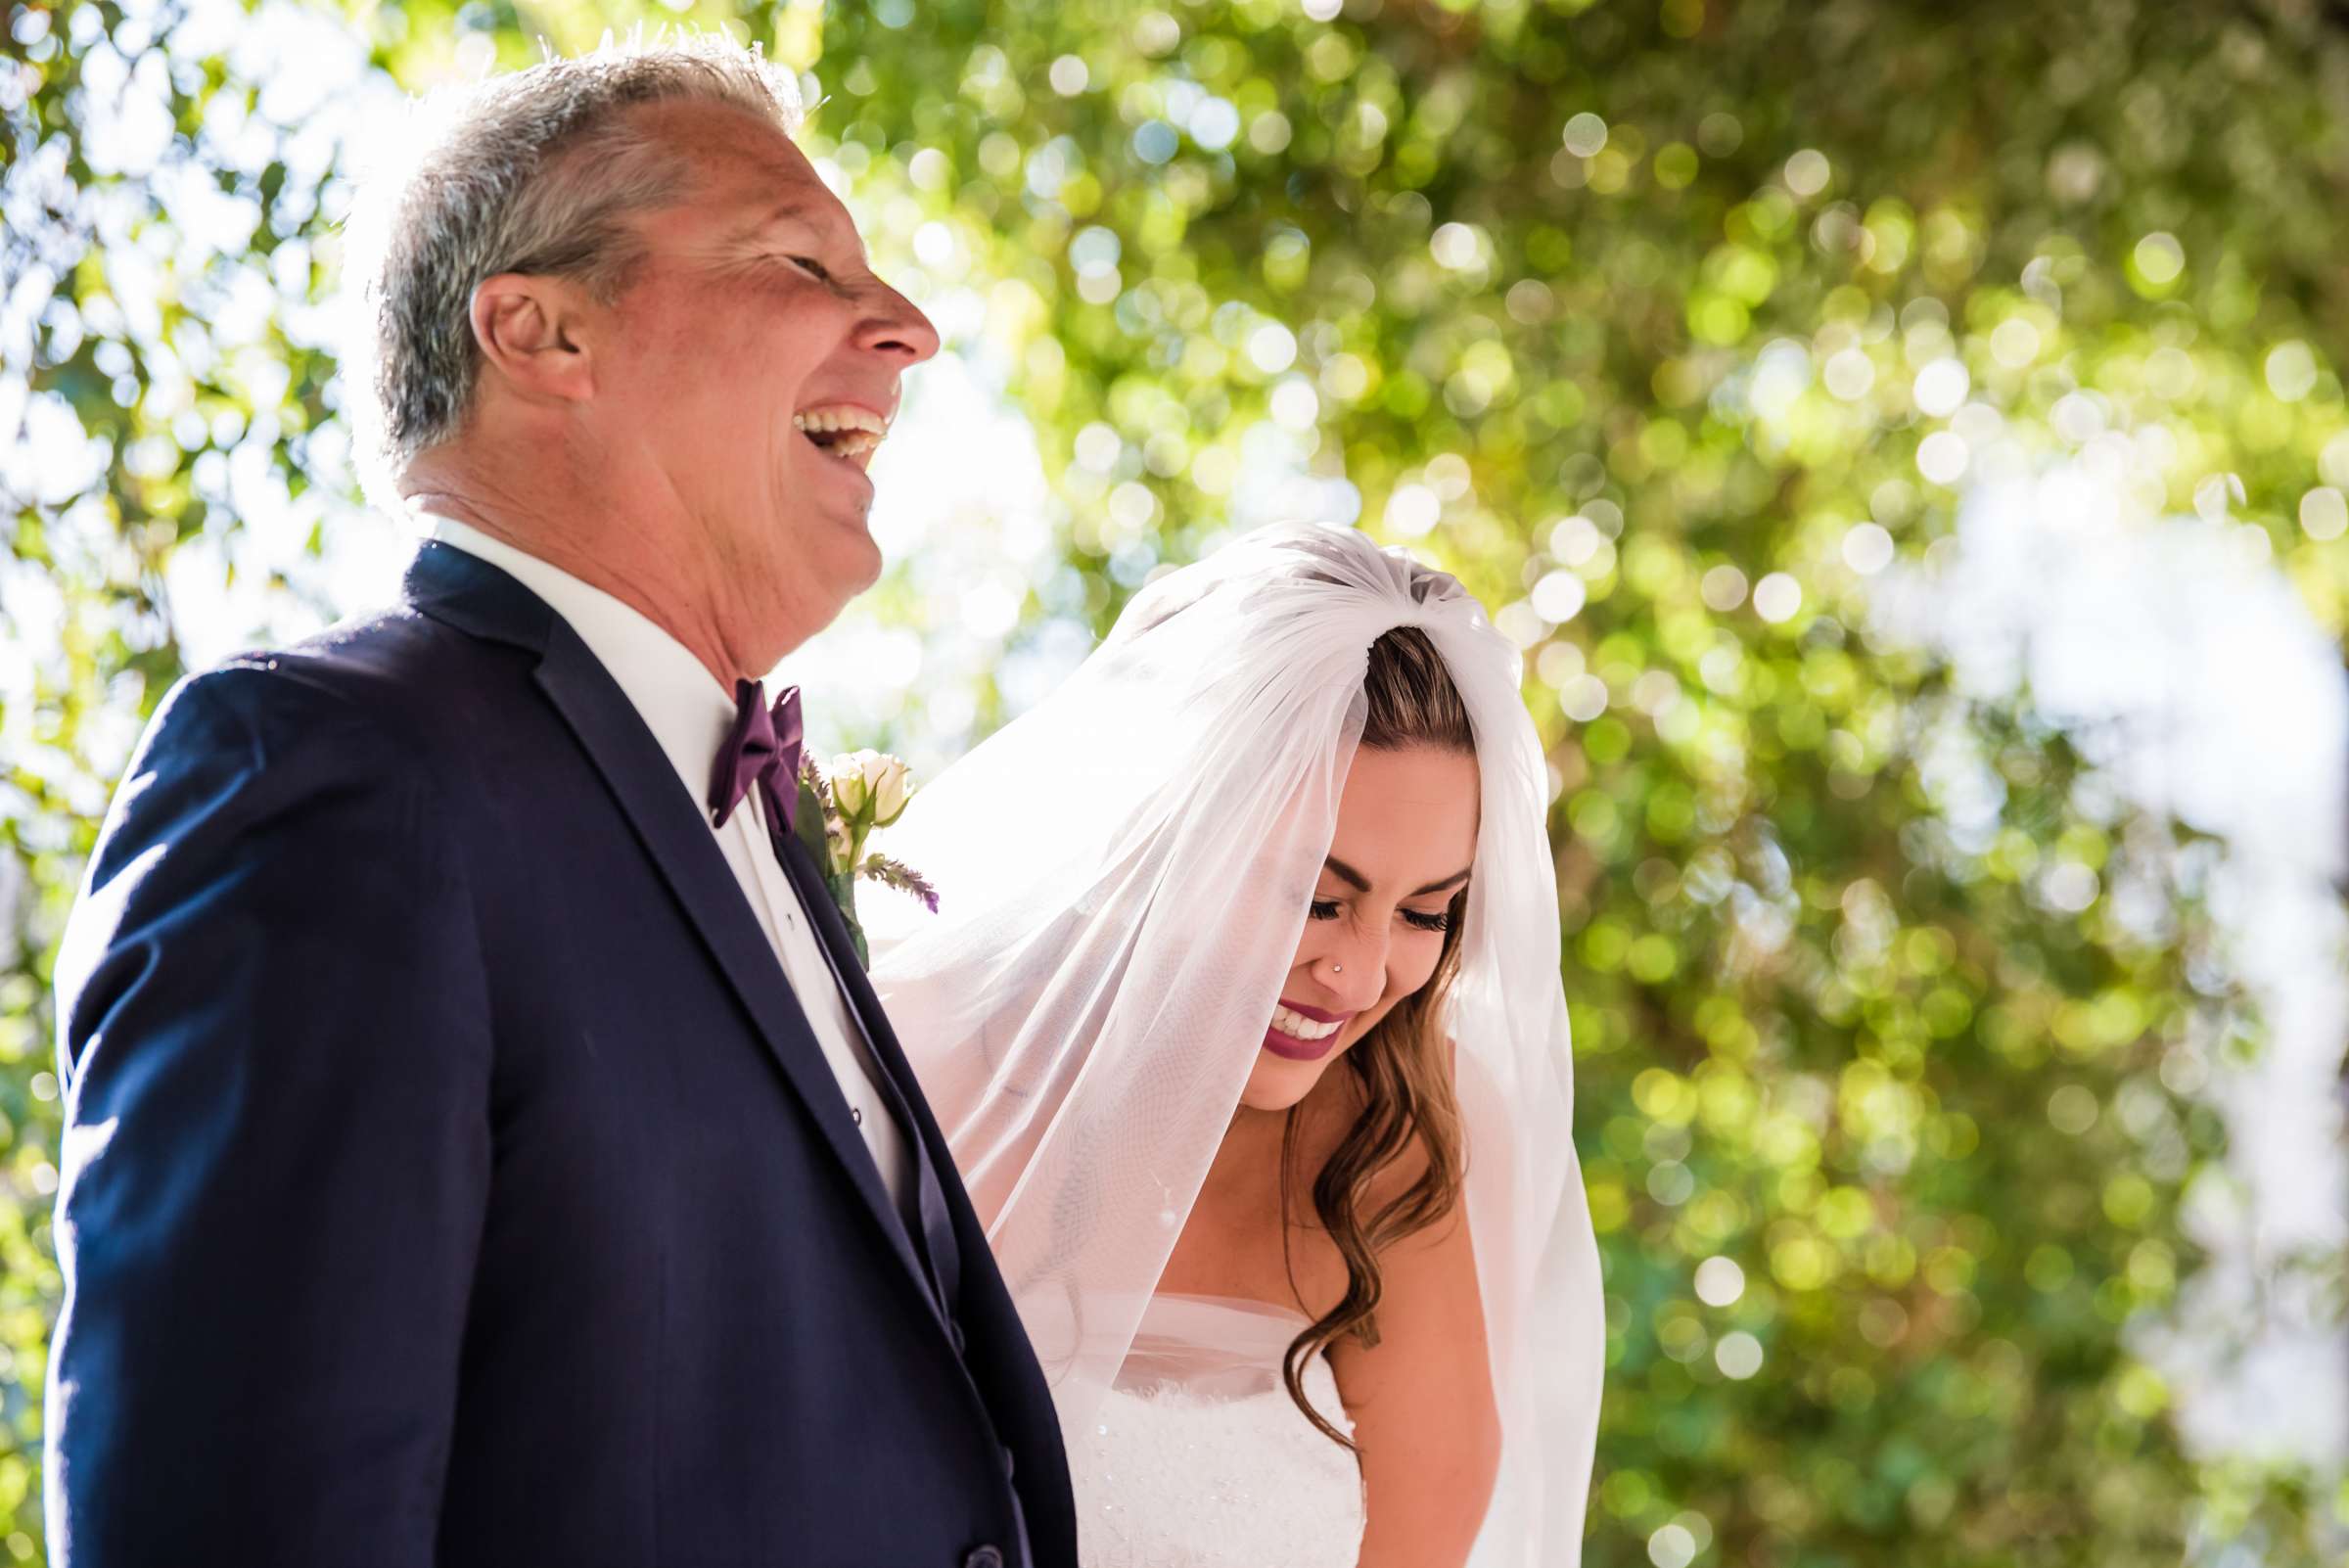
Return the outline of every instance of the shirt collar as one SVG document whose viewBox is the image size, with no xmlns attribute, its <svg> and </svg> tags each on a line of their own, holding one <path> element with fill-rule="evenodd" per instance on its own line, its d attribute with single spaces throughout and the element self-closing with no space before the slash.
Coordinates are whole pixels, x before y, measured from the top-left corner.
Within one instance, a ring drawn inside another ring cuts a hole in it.
<svg viewBox="0 0 2349 1568">
<path fill-rule="evenodd" d="M 708 791 L 713 762 L 737 713 L 734 698 L 694 655 L 665 629 L 628 604 L 541 559 L 456 520 L 431 516 L 430 537 L 506 572 L 536 595 L 569 623 L 618 684 L 654 736 L 699 809 Z"/>
</svg>

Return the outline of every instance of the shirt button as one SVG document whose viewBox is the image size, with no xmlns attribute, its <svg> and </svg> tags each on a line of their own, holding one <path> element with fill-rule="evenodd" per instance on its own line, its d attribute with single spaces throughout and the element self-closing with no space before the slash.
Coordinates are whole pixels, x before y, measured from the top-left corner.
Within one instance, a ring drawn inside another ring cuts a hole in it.
<svg viewBox="0 0 2349 1568">
<path fill-rule="evenodd" d="M 1000 1551 L 991 1545 L 978 1547 L 969 1553 L 965 1560 L 964 1568 L 1004 1568 L 1004 1560 Z"/>
</svg>

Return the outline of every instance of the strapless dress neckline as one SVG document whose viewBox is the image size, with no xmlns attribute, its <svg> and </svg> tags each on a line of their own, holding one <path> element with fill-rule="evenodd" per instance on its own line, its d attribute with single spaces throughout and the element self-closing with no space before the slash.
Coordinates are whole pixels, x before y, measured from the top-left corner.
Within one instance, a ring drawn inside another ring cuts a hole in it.
<svg viewBox="0 0 2349 1568">
<path fill-rule="evenodd" d="M 1080 1568 L 1355 1568 L 1365 1516 L 1359 1468 L 1353 1454 L 1313 1426 L 1291 1399 L 1281 1375 L 1286 1349 L 1311 1321 L 1300 1313 L 1263 1302 L 1169 1293 L 1152 1297 L 1121 1371 L 1090 1425 L 1074 1436 L 1069 1456 L 1079 1511 Z M 1341 1432 L 1352 1434 L 1329 1362 L 1317 1354 L 1303 1367 L 1303 1388 L 1314 1407 Z"/>
</svg>

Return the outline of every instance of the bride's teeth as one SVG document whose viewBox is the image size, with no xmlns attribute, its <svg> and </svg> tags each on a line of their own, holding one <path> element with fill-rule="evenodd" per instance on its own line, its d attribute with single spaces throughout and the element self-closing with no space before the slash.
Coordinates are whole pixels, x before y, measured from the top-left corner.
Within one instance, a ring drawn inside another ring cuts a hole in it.
<svg viewBox="0 0 2349 1568">
<path fill-rule="evenodd" d="M 1275 1006 L 1274 1028 L 1295 1038 L 1310 1041 L 1325 1038 L 1334 1034 L 1341 1026 L 1338 1022 L 1321 1022 L 1310 1019 L 1284 1006 Z"/>
</svg>

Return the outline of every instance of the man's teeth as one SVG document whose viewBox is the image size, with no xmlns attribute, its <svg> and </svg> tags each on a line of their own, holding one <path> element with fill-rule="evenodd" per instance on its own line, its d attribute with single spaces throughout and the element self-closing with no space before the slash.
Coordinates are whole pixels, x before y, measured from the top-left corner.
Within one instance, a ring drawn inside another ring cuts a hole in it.
<svg viewBox="0 0 2349 1568">
<path fill-rule="evenodd" d="M 887 433 L 887 423 L 876 415 L 862 408 L 845 405 L 831 405 L 810 409 L 795 415 L 795 428 L 807 433 L 848 432 L 866 432 L 877 438 Z"/>
<path fill-rule="evenodd" d="M 813 408 L 794 416 L 794 428 L 812 438 L 825 438 L 815 442 L 830 455 L 863 467 L 887 432 L 887 422 L 867 410 L 854 406 L 838 405 Z"/>
<path fill-rule="evenodd" d="M 1342 1027 L 1342 1021 L 1322 1022 L 1313 1020 L 1283 1006 L 1276 1005 L 1272 1026 L 1281 1033 L 1295 1038 L 1310 1041 L 1325 1038 L 1334 1034 Z"/>
</svg>

